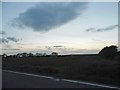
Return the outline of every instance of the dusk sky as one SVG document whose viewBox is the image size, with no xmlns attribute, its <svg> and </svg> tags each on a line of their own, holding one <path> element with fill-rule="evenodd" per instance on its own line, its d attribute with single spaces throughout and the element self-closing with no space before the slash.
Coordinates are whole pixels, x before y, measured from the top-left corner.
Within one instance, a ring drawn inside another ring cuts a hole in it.
<svg viewBox="0 0 120 90">
<path fill-rule="evenodd" d="M 98 53 L 103 47 L 113 45 L 118 45 L 118 3 L 116 2 L 33 2 L 2 2 L 4 3 L 0 4 L 0 8 L 2 8 L 2 26 L 2 30 L 0 33 L 2 36 L 1 38 L 0 36 L 0 40 L 3 46 L 2 47 L 3 51 L 2 53 L 12 54 L 21 53 L 19 52 L 45 53 L 49 54 L 54 51 L 59 53 L 60 54 L 83 54 Z"/>
</svg>

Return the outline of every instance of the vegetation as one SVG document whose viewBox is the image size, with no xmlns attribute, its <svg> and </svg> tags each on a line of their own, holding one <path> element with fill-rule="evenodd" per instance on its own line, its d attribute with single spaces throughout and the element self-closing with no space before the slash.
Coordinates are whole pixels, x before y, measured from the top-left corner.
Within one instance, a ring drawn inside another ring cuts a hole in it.
<svg viewBox="0 0 120 90">
<path fill-rule="evenodd" d="M 100 83 L 105 84 L 114 85 L 118 86 L 118 70 L 119 66 L 118 64 L 118 60 L 106 60 L 102 58 L 98 55 L 77 55 L 69 56 L 71 55 L 68 55 L 64 56 L 57 56 L 35 57 L 24 57 L 20 58 L 16 57 L 11 57 L 3 58 L 3 69 L 19 71 L 24 72 L 39 74 L 52 76 L 61 78 L 65 78 L 79 80 L 83 80 L 87 81 Z"/>
<path fill-rule="evenodd" d="M 116 57 L 117 53 L 117 46 L 112 45 L 112 46 L 107 47 L 109 46 L 107 46 L 102 49 L 99 53 L 103 58 L 108 59 L 114 59 Z"/>
<path fill-rule="evenodd" d="M 61 78 L 73 79 L 78 80 L 82 80 L 99 83 L 106 84 L 110 85 L 119 86 L 119 70 L 120 66 L 118 62 L 119 62 L 120 56 L 120 51 L 117 51 L 117 47 L 115 46 L 108 46 L 110 47 L 104 47 L 99 53 L 99 54 L 80 55 L 58 55 L 58 53 L 54 52 L 50 55 L 43 54 L 39 53 L 37 53 L 34 55 L 31 53 L 27 54 L 27 53 L 18 54 L 14 56 L 9 56 L 3 55 L 6 57 L 3 57 L 3 61 L 2 66 L 3 64 L 3 69 L 19 71 L 24 72 L 33 73 L 43 75 L 47 75 L 56 77 Z"/>
</svg>

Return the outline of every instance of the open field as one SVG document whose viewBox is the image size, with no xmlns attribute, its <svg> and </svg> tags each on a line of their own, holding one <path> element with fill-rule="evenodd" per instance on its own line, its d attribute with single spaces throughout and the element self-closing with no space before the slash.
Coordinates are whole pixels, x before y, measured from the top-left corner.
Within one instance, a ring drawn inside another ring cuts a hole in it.
<svg viewBox="0 0 120 90">
<path fill-rule="evenodd" d="M 118 60 L 106 60 L 101 58 L 97 55 L 78 55 L 74 56 L 56 56 L 38 57 L 30 57 L 16 58 L 11 57 L 3 58 L 2 65 L 3 63 L 3 69 L 18 71 L 32 73 L 43 75 L 47 75 L 62 78 L 64 78 L 76 80 L 81 80 L 88 81 L 96 83 L 104 84 L 108 85 L 119 86 L 118 82 L 119 78 L 118 76 L 119 72 L 119 67 Z"/>
</svg>

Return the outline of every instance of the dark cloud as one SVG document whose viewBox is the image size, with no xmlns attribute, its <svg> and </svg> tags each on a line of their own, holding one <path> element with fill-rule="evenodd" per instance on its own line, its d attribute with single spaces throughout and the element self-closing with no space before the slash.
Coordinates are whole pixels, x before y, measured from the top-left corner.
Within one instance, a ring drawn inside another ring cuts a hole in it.
<svg viewBox="0 0 120 90">
<path fill-rule="evenodd" d="M 14 37 L 8 37 L 6 38 L 0 38 L 0 43 L 9 43 L 9 41 L 11 41 L 16 43 L 21 40 Z"/>
<path fill-rule="evenodd" d="M 9 41 L 18 42 L 20 40 L 14 37 L 7 37 L 7 38 Z"/>
<path fill-rule="evenodd" d="M 52 46 L 58 48 L 64 47 L 60 45 L 56 45 L 58 46 Z"/>
<path fill-rule="evenodd" d="M 94 31 L 96 29 L 94 27 L 86 29 L 87 32 L 92 31 Z"/>
<path fill-rule="evenodd" d="M 98 28 L 98 29 L 91 27 L 93 28 L 86 29 L 87 32 L 99 32 L 112 30 L 118 27 L 118 25 L 110 25 L 110 26 L 103 28 Z"/>
<path fill-rule="evenodd" d="M 86 4 L 88 3 L 80 2 L 43 2 L 36 5 L 36 6 L 27 10 L 23 13 L 22 13 L 16 18 L 12 21 L 12 25 L 15 26 L 19 26 L 17 27 L 23 28 L 27 27 L 31 28 L 35 31 L 39 31 L 43 32 L 44 31 L 48 31 L 52 29 L 56 28 L 64 24 L 65 24 L 70 21 L 73 20 L 83 13 L 84 10 L 86 10 Z"/>
<path fill-rule="evenodd" d="M 106 31 L 111 30 L 112 30 L 118 27 L 118 25 L 113 25 L 109 26 L 105 28 L 97 29 L 96 32 Z"/>
<path fill-rule="evenodd" d="M 9 41 L 8 40 L 4 38 L 0 38 L 0 43 L 8 43 Z"/>
<path fill-rule="evenodd" d="M 0 30 L 0 34 L 5 35 L 6 33 L 7 32 L 1 31 Z"/>
</svg>

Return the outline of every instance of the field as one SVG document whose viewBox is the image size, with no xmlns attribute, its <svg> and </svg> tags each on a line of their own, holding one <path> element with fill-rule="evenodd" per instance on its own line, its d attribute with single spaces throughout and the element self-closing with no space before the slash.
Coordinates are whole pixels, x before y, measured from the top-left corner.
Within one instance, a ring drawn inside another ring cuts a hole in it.
<svg viewBox="0 0 120 90">
<path fill-rule="evenodd" d="M 2 68 L 7 70 L 11 70 L 24 72 L 33 73 L 37 74 L 44 75 L 52 76 L 60 78 L 64 78 L 76 80 L 80 80 L 97 83 L 109 85 L 115 86 L 119 86 L 119 76 L 118 78 L 119 71 L 119 67 L 118 60 L 106 60 L 102 58 L 98 55 L 96 54 L 97 55 L 92 54 L 94 55 L 85 55 L 63 56 L 55 56 L 37 57 L 27 57 L 19 58 L 11 57 L 3 58 L 2 64 L 3 66 Z"/>
</svg>

